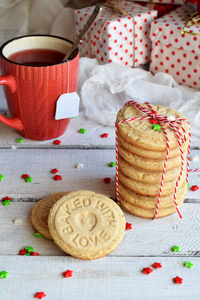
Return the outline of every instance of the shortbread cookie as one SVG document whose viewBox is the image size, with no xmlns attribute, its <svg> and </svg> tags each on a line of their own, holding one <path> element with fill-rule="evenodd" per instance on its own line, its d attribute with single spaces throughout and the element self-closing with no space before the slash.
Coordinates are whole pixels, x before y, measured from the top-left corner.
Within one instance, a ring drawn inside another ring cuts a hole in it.
<svg viewBox="0 0 200 300">
<path fill-rule="evenodd" d="M 143 195 L 156 196 L 159 194 L 160 184 L 158 183 L 153 183 L 155 184 L 143 182 L 135 180 L 125 175 L 119 169 L 118 176 L 119 179 L 123 185 L 136 193 L 138 193 Z M 172 181 L 163 183 L 162 194 L 164 196 L 170 194 L 172 194 L 174 191 L 176 180 L 174 180 Z M 180 185 L 181 186 L 184 181 L 185 179 L 186 181 L 186 172 L 185 169 L 179 183 Z"/>
<path fill-rule="evenodd" d="M 44 236 L 49 239 L 53 239 L 52 238 L 49 232 L 48 225 L 48 215 L 51 208 L 55 203 L 57 201 L 63 196 L 69 193 L 70 192 L 58 192 L 50 195 L 37 202 L 34 206 L 32 210 L 32 218 L 31 216 L 32 223 L 34 227 L 38 232 Z"/>
<path fill-rule="evenodd" d="M 127 176 L 135 180 L 136 180 L 149 183 L 160 183 L 161 181 L 163 171 L 151 171 L 140 168 L 135 166 L 128 163 L 119 155 L 118 160 L 118 165 L 120 170 Z M 164 182 L 173 181 L 171 180 L 177 179 L 180 173 L 181 168 L 179 167 L 166 171 L 164 178 Z"/>
<path fill-rule="evenodd" d="M 119 146 L 123 146 L 124 148 L 130 152 L 143 157 L 145 158 L 158 159 L 162 159 L 164 160 L 166 156 L 166 151 L 153 151 L 138 147 L 132 144 L 127 142 L 124 138 L 120 136 L 120 133 L 118 136 L 118 142 Z M 180 156 L 180 150 L 178 146 L 177 148 L 173 149 L 172 148 L 169 152 L 168 158 L 173 158 L 179 156 Z M 185 142 L 182 146 L 183 151 L 186 151 L 189 141 L 189 139 L 187 139 L 186 144 Z"/>
<path fill-rule="evenodd" d="M 150 123 L 148 119 L 143 120 L 129 121 L 121 123 L 118 128 L 119 133 L 126 141 L 135 145 L 138 147 L 144 148 L 153 151 L 166 151 L 167 146 L 166 141 L 166 137 L 164 132 L 161 128 L 158 132 L 152 129 L 152 123 Z M 131 118 L 145 117 L 148 115 L 140 111 L 136 106 L 132 105 L 125 106 L 118 112 L 116 120 L 116 126 L 120 121 Z M 160 115 L 164 115 L 165 116 L 169 115 L 174 117 L 185 118 L 183 114 L 174 109 L 159 105 L 152 105 L 153 109 Z M 178 148 L 177 138 L 175 133 L 168 124 L 164 125 L 168 134 L 169 139 L 170 143 L 170 149 Z M 180 121 L 183 125 L 185 129 L 188 135 L 189 129 L 189 124 L 185 121 Z M 151 111 L 148 105 L 142 103 L 141 105 Z M 180 125 L 176 125 L 179 127 L 180 129 Z M 182 132 L 182 129 L 179 130 Z"/>
<path fill-rule="evenodd" d="M 120 196 L 120 201 L 122 208 L 134 215 L 139 217 L 152 219 L 155 215 L 155 209 L 146 209 L 135 206 L 126 201 Z M 157 216 L 158 218 L 167 216 L 172 214 L 176 212 L 176 207 L 174 206 L 166 208 L 159 208 L 158 210 L 158 214 Z M 180 207 L 182 204 L 184 200 L 183 198 L 178 205 Z"/>
<path fill-rule="evenodd" d="M 118 149 L 118 151 L 122 158 L 129 163 L 140 168 L 152 171 L 162 171 L 164 166 L 164 160 L 160 159 L 161 160 L 156 160 L 148 158 L 145 158 L 132 153 L 126 150 L 124 147 L 120 146 Z M 168 159 L 167 163 L 166 170 L 170 170 L 181 166 L 181 156 L 179 156 L 172 158 Z M 187 152 L 184 153 L 185 161 L 186 159 L 186 154 Z"/>
<path fill-rule="evenodd" d="M 100 258 L 112 252 L 121 242 L 125 228 L 125 221 L 123 213 L 118 205 L 114 201 L 103 195 L 90 191 L 81 190 L 62 197 L 52 208 L 49 214 L 48 223 L 50 233 L 58 247 L 65 252 L 75 257 L 88 260 Z"/>
<path fill-rule="evenodd" d="M 158 196 L 147 196 L 136 193 L 127 188 L 119 181 L 119 193 L 122 198 L 126 201 L 135 206 L 137 206 L 146 209 L 153 209 L 156 207 L 157 201 Z M 161 196 L 160 200 L 160 204 L 159 207 L 162 208 L 167 208 L 173 206 L 174 202 L 174 194 L 170 194 L 165 196 Z M 180 203 L 185 197 L 187 193 L 187 184 L 185 181 L 178 189 L 176 196 L 177 202 L 178 203 Z"/>
</svg>

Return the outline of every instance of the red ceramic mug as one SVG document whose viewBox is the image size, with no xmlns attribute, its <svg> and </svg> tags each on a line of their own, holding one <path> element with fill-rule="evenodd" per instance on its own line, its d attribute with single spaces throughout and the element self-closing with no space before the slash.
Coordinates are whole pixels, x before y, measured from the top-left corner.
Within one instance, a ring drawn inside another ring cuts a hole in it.
<svg viewBox="0 0 200 300">
<path fill-rule="evenodd" d="M 45 140 L 57 138 L 65 132 L 71 118 L 55 120 L 56 103 L 58 99 L 62 94 L 76 92 L 78 83 L 79 61 L 79 56 L 78 49 L 75 50 L 71 59 L 64 62 L 62 61 L 67 51 L 72 44 L 72 42 L 66 39 L 60 37 L 48 35 L 30 35 L 16 38 L 9 41 L 2 45 L 0 49 L 1 67 L 0 85 L 4 85 L 4 92 L 7 102 L 11 118 L 6 118 L 0 114 L 0 122 L 18 130 L 19 134 L 27 138 L 35 140 Z"/>
</svg>

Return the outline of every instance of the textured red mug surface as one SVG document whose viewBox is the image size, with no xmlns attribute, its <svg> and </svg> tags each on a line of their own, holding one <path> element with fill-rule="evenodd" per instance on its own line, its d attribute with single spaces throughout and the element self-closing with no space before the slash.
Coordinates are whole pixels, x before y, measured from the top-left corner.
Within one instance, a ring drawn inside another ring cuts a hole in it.
<svg viewBox="0 0 200 300">
<path fill-rule="evenodd" d="M 47 35 L 30 35 L 13 39 L 4 44 L 0 49 L 1 63 L 1 68 L 0 85 L 4 85 L 4 91 L 11 117 L 10 119 L 0 115 L 0 122 L 18 130 L 19 133 L 24 137 L 35 140 L 45 140 L 57 138 L 65 132 L 71 118 L 55 120 L 56 103 L 61 94 L 76 92 L 78 83 L 79 61 L 79 56 L 78 49 L 76 49 L 71 60 L 52 65 L 44 66 L 30 66 L 15 62 L 8 59 L 13 53 L 30 49 L 48 49 L 60 51 L 66 53 L 68 48 L 72 45 L 71 41 L 60 37 Z"/>
</svg>

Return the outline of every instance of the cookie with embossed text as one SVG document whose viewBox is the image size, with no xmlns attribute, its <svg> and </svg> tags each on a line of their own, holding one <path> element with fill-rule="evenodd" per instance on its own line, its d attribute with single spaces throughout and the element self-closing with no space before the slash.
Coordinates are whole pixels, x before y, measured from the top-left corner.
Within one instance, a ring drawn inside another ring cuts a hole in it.
<svg viewBox="0 0 200 300">
<path fill-rule="evenodd" d="M 60 249 L 74 257 L 87 260 L 97 259 L 107 255 L 115 250 L 122 240 L 125 228 L 125 221 L 123 213 L 119 206 L 112 200 L 104 195 L 90 191 L 81 190 L 80 191 L 76 191 L 64 196 L 54 204 L 50 211 L 48 219 L 48 225 L 50 233 L 55 243 Z"/>
<path fill-rule="evenodd" d="M 32 210 L 32 215 L 31 217 L 32 223 L 35 229 L 41 234 L 47 238 L 52 240 L 52 238 L 49 232 L 48 225 L 48 215 L 50 210 L 53 205 L 57 201 L 63 196 L 69 193 L 70 192 L 56 192 L 42 199 L 35 204 Z"/>
</svg>

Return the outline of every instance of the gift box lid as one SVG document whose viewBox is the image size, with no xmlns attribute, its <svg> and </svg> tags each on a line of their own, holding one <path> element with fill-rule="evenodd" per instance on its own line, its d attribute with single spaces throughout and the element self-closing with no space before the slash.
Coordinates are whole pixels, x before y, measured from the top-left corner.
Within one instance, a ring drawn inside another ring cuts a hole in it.
<svg viewBox="0 0 200 300">
<path fill-rule="evenodd" d="M 189 27 L 185 28 L 185 31 L 195 34 L 181 33 L 181 32 L 186 24 L 188 19 L 191 15 L 197 11 L 196 4 L 189 3 L 182 6 L 158 19 L 151 24 L 150 39 L 155 42 L 160 43 L 169 47 L 173 47 L 179 50 L 184 50 L 188 52 L 196 53 L 196 54 L 200 55 L 200 22 L 196 25 Z"/>
</svg>

